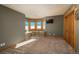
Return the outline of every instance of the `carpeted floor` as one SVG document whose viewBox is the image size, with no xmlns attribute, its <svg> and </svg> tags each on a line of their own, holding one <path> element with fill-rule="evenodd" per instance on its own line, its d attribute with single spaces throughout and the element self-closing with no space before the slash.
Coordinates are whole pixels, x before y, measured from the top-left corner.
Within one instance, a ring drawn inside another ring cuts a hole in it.
<svg viewBox="0 0 79 59">
<path fill-rule="evenodd" d="M 39 38 L 33 37 L 34 38 L 38 40 L 35 41 L 20 47 L 19 48 L 11 49 L 10 48 L 1 52 L 0 53 L 5 54 L 70 54 L 75 53 L 71 46 L 66 43 L 63 39 L 62 37 L 58 37 L 49 36 L 45 37 L 37 37 Z"/>
</svg>

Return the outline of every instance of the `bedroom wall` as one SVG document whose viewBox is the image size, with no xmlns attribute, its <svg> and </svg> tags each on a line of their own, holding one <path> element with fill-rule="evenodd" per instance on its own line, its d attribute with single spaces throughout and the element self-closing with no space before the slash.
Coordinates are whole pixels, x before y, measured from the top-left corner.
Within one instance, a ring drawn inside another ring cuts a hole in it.
<svg viewBox="0 0 79 59">
<path fill-rule="evenodd" d="M 64 17 L 63 15 L 59 15 L 57 16 L 53 16 L 49 18 L 53 19 L 53 23 L 51 24 L 46 24 L 46 30 L 48 33 L 52 33 L 52 35 L 61 36 L 63 36 L 63 29 Z M 48 17 L 47 19 L 49 19 Z"/>
<path fill-rule="evenodd" d="M 0 48 L 4 48 L 8 46 L 14 45 L 24 40 L 24 34 L 25 36 L 24 31 L 24 21 L 25 15 L 23 14 L 8 8 L 1 5 L 0 6 Z M 1 46 L 2 43 L 5 43 L 4 46 Z"/>
</svg>

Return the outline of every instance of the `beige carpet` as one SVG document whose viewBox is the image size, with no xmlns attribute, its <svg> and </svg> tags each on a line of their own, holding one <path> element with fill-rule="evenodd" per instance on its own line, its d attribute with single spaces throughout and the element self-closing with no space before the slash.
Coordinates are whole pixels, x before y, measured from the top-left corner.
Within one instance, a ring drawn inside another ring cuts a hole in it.
<svg viewBox="0 0 79 59">
<path fill-rule="evenodd" d="M 75 53 L 71 46 L 66 43 L 63 39 L 62 37 L 57 37 L 49 36 L 47 37 L 38 37 L 40 38 L 32 37 L 36 39 L 37 39 L 37 40 L 33 42 L 23 46 L 19 47 L 20 48 L 10 49 L 10 48 L 1 52 L 0 53 L 5 54 L 70 54 Z"/>
</svg>

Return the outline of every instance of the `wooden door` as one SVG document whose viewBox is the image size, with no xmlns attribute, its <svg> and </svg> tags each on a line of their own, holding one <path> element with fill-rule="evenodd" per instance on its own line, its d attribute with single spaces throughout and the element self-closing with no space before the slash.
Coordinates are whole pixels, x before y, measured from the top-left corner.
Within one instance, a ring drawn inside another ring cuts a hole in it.
<svg viewBox="0 0 79 59">
<path fill-rule="evenodd" d="M 76 46 L 76 29 L 75 31 L 76 27 L 76 23 L 75 14 L 76 10 L 75 9 L 76 7 L 73 8 L 73 6 L 71 9 L 66 12 L 68 13 L 64 15 L 64 38 L 74 49 Z"/>
</svg>

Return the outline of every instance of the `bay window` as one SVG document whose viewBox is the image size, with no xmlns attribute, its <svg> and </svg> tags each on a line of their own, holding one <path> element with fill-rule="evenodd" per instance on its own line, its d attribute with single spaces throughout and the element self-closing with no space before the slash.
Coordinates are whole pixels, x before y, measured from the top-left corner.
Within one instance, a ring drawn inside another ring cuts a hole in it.
<svg viewBox="0 0 79 59">
<path fill-rule="evenodd" d="M 45 20 L 29 20 L 28 18 L 28 22 L 26 19 L 25 24 L 25 29 L 30 31 L 33 30 L 45 30 L 46 26 L 46 24 Z"/>
</svg>

